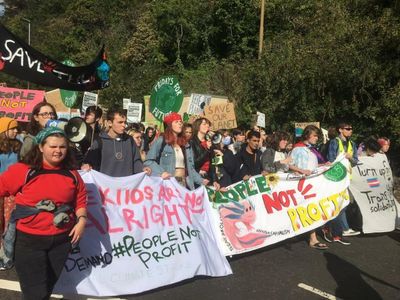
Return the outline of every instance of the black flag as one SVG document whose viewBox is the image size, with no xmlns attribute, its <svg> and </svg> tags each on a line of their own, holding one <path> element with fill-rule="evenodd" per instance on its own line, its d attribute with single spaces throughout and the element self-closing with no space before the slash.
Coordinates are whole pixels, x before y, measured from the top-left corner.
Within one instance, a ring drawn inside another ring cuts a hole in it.
<svg viewBox="0 0 400 300">
<path fill-rule="evenodd" d="M 86 66 L 74 67 L 67 66 L 48 57 L 36 50 L 14 35 L 0 23 L 0 71 L 14 76 L 27 81 L 45 86 L 77 91 L 86 91 L 102 89 L 109 86 L 109 74 L 110 68 L 106 60 L 104 45 L 92 63 Z"/>
</svg>

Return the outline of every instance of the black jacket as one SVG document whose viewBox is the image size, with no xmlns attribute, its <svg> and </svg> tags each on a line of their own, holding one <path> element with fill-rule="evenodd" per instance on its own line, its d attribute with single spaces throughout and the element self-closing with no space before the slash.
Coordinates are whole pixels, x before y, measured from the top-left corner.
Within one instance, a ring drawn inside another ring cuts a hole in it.
<svg viewBox="0 0 400 300">
<path fill-rule="evenodd" d="M 246 151 L 246 147 L 242 147 L 242 149 L 236 154 L 239 165 L 240 171 L 239 170 L 240 178 L 241 180 L 246 175 L 250 175 L 252 176 L 261 174 L 262 170 L 261 160 L 261 156 L 262 152 L 260 150 L 256 150 L 255 154 L 251 154 Z"/>
<path fill-rule="evenodd" d="M 218 181 L 221 187 L 226 187 L 230 185 L 240 181 L 242 178 L 240 178 L 239 169 L 239 164 L 237 159 L 230 149 L 225 148 L 223 151 L 223 164 L 218 166 L 217 167 L 220 174 L 219 179 Z"/>
<path fill-rule="evenodd" d="M 197 136 L 195 136 L 191 139 L 190 143 L 192 148 L 193 153 L 195 170 L 199 172 L 201 167 L 205 162 L 210 161 L 210 169 L 208 173 L 207 180 L 208 178 L 212 184 L 217 178 L 216 179 L 215 167 L 211 164 L 213 156 L 213 153 L 212 148 L 208 149 L 206 149 L 202 146 L 200 141 Z"/>
</svg>

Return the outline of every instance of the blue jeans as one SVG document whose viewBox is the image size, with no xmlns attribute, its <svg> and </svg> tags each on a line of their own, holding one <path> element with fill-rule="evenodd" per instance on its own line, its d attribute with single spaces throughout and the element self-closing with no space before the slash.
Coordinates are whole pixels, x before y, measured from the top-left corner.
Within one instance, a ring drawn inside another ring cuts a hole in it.
<svg viewBox="0 0 400 300">
<path fill-rule="evenodd" d="M 329 222 L 329 226 L 333 237 L 342 237 L 343 231 L 349 229 L 349 226 L 347 221 L 346 212 L 347 207 L 343 209 L 335 219 Z"/>
</svg>

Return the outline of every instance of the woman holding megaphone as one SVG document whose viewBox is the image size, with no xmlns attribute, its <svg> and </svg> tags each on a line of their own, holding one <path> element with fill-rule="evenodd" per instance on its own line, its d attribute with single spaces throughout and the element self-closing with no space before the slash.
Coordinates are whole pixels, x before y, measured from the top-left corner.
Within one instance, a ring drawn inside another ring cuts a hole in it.
<svg viewBox="0 0 400 300">
<path fill-rule="evenodd" d="M 44 101 L 35 105 L 33 109 L 31 114 L 31 118 L 30 122 L 28 126 L 28 134 L 24 137 L 23 144 L 20 151 L 20 158 L 23 159 L 26 155 L 33 147 L 35 143 L 34 140 L 35 136 L 43 129 L 44 129 L 49 119 L 57 119 L 57 115 L 54 106 Z"/>
</svg>

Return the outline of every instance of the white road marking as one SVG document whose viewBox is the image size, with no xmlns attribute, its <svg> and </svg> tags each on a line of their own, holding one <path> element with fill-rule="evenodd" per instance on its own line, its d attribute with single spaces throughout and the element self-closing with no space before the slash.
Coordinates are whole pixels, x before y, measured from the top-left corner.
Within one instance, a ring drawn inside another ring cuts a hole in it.
<svg viewBox="0 0 400 300">
<path fill-rule="evenodd" d="M 21 292 L 19 282 L 15 281 L 6 280 L 0 279 L 0 289 L 10 290 L 12 291 Z M 84 300 L 82 299 L 89 300 L 95 300 L 99 299 L 106 300 L 125 300 L 127 299 L 119 298 L 86 298 L 85 296 L 81 296 L 77 295 L 78 296 L 71 298 L 68 294 L 68 299 L 77 299 Z M 63 299 L 63 295 L 56 294 L 52 294 L 51 297 L 54 298 Z"/>
<path fill-rule="evenodd" d="M 299 287 L 311 292 L 320 296 L 327 299 L 332 300 L 341 300 L 341 299 L 337 297 L 326 292 L 320 290 L 311 286 L 307 285 L 303 283 L 299 283 L 298 286 Z"/>
</svg>

